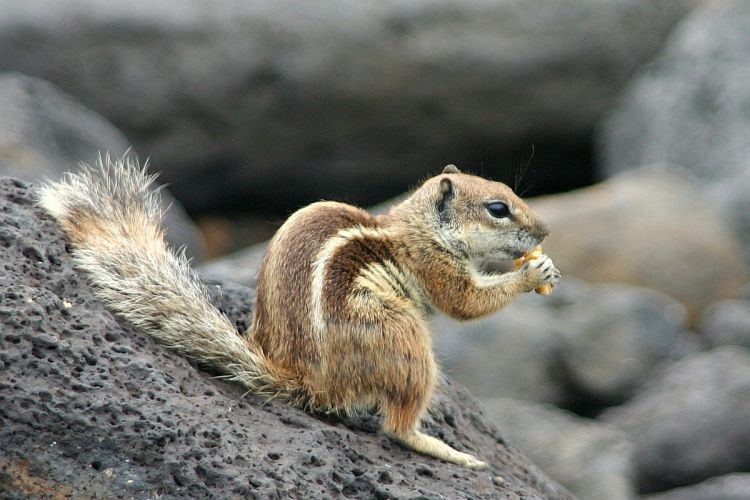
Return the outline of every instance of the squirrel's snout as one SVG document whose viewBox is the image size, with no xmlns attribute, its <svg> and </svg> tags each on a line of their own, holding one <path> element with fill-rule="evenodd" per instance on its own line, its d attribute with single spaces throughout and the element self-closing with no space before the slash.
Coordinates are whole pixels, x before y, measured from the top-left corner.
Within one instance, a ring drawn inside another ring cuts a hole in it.
<svg viewBox="0 0 750 500">
<path fill-rule="evenodd" d="M 529 228 L 529 232 L 530 232 L 532 236 L 540 242 L 547 236 L 548 236 L 550 232 L 548 227 L 545 223 L 541 221 L 537 221 Z"/>
</svg>

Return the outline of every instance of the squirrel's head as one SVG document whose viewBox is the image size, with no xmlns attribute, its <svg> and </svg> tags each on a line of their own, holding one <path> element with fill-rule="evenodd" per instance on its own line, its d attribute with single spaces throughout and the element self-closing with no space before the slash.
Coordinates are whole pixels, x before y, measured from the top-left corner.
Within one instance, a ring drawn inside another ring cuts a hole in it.
<svg viewBox="0 0 750 500">
<path fill-rule="evenodd" d="M 525 202 L 518 197 L 507 185 L 460 172 L 454 165 L 448 165 L 441 174 L 426 181 L 409 200 L 417 204 L 419 216 L 432 219 L 429 225 L 440 244 L 452 252 L 473 259 L 491 258 L 504 259 L 516 259 L 539 244 L 548 233 L 547 227 Z"/>
</svg>

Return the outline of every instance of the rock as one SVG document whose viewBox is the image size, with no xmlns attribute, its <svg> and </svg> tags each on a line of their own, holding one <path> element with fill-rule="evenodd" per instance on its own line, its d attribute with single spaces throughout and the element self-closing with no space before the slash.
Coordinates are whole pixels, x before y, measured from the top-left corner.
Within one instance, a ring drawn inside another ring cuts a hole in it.
<svg viewBox="0 0 750 500">
<path fill-rule="evenodd" d="M 117 320 L 93 296 L 66 253 L 66 241 L 52 220 L 35 206 L 28 184 L 5 178 L 0 181 L 0 293 L 0 443 L 0 492 L 11 498 L 54 496 L 89 497 L 215 497 L 288 498 L 354 497 L 381 498 L 406 497 L 479 498 L 573 498 L 503 441 L 471 395 L 447 379 L 425 423 L 426 431 L 488 460 L 493 465 L 489 471 L 473 472 L 411 453 L 375 431 L 377 417 L 365 417 L 360 424 L 305 413 L 278 402 L 244 396 L 240 387 L 216 379 Z M 214 295 L 239 326 L 247 324 L 252 292 L 229 286 Z"/>
<path fill-rule="evenodd" d="M 717 303 L 708 308 L 700 325 L 699 329 L 712 346 L 731 345 L 738 345 L 750 348 L 750 300 L 728 300 Z"/>
<path fill-rule="evenodd" d="M 533 5 L 521 0 L 503 2 L 430 0 L 295 2 L 201 2 L 137 0 L 121 3 L 92 0 L 31 1 L 3 0 L 0 4 L 0 69 L 14 69 L 55 82 L 122 128 L 140 151 L 149 154 L 177 195 L 193 212 L 236 204 L 287 210 L 324 197 L 371 204 L 379 192 L 398 192 L 430 170 L 437 170 L 449 161 L 473 166 L 498 164 L 494 171 L 510 177 L 534 143 L 547 188 L 561 188 L 573 174 L 560 175 L 558 150 L 572 156 L 586 155 L 592 126 L 636 68 L 655 54 L 670 29 L 698 0 L 562 0 Z"/>
<path fill-rule="evenodd" d="M 209 262 L 204 263 L 198 267 L 199 274 L 206 279 L 221 281 L 226 281 L 250 287 L 255 287 L 257 280 L 257 272 L 266 249 L 267 243 L 261 243 Z"/>
<path fill-rule="evenodd" d="M 639 491 L 646 493 L 692 484 L 712 476 L 747 470 L 750 465 L 750 427 L 746 424 L 750 419 L 750 405 L 747 397 L 750 392 L 750 354 L 746 349 L 737 347 L 723 347 L 676 362 L 652 380 L 631 400 L 622 406 L 608 410 L 602 416 L 602 420 L 625 431 L 635 446 Z"/>
<path fill-rule="evenodd" d="M 710 479 L 696 485 L 680 488 L 664 492 L 640 497 L 643 500 L 748 500 L 750 497 L 750 473 L 737 473 Z"/>
<path fill-rule="evenodd" d="M 432 319 L 431 328 L 438 357 L 445 371 L 470 390 L 475 395 L 482 398 L 504 397 L 556 403 L 562 403 L 567 398 L 564 383 L 556 371 L 556 354 L 560 346 L 554 322 L 545 308 L 538 305 L 538 301 L 526 301 L 518 300 L 504 310 L 487 318 L 464 323 L 460 323 L 444 316 L 438 316 Z"/>
<path fill-rule="evenodd" d="M 747 280 L 747 268 L 743 262 L 741 245 L 714 205 L 695 202 L 702 199 L 701 191 L 691 179 L 677 170 L 654 166 L 623 173 L 594 186 L 567 193 L 534 199 L 531 204 L 552 229 L 544 244 L 544 248 L 564 275 L 571 275 L 593 282 L 621 282 L 655 289 L 674 297 L 687 306 L 693 320 L 705 306 L 722 299 L 737 297 Z"/>
<path fill-rule="evenodd" d="M 593 420 L 585 419 L 552 406 L 505 398 L 481 400 L 488 418 L 502 431 L 504 435 L 547 474 L 567 488 L 580 500 L 631 500 L 634 496 L 634 473 L 633 448 L 622 432 L 612 427 Z"/>
<path fill-rule="evenodd" d="M 122 133 L 98 114 L 86 108 L 79 102 L 48 82 L 16 73 L 0 73 L 0 174 L 15 177 L 29 181 L 39 181 L 45 178 L 56 178 L 66 171 L 76 169 L 81 162 L 93 164 L 100 153 L 110 152 L 115 157 L 122 156 L 128 149 L 128 142 Z M 189 255 L 199 259 L 203 254 L 203 242 L 197 227 L 192 223 L 180 204 L 166 192 L 162 190 L 165 207 L 171 207 L 166 213 L 165 224 L 169 241 L 176 247 L 186 245 Z"/>
<path fill-rule="evenodd" d="M 750 78 L 750 30 L 746 29 L 750 21 L 750 4 L 742 0 L 719 0 L 705 3 L 676 28 L 658 59 L 639 74 L 624 92 L 619 105 L 601 127 L 600 145 L 604 174 L 610 174 L 641 165 L 655 163 L 665 163 L 678 166 L 698 177 L 706 192 L 695 205 L 713 205 L 721 208 L 742 241 L 746 262 L 750 263 L 750 142 L 747 138 L 750 133 L 750 87 L 746 83 Z"/>
<path fill-rule="evenodd" d="M 565 381 L 571 404 L 585 406 L 596 402 L 604 406 L 620 402 L 629 397 L 642 385 L 663 362 L 680 358 L 701 350 L 699 339 L 684 329 L 685 319 L 684 308 L 672 299 L 655 291 L 617 284 L 609 284 L 566 290 L 561 287 L 559 296 L 549 303 L 550 317 L 558 323 L 557 331 L 560 339 L 557 356 L 560 366 L 559 371 Z"/>
<path fill-rule="evenodd" d="M 53 85 L 40 79 L 28 77 L 18 73 L 0 73 L 0 161 L 4 165 L 2 174 L 29 180 L 38 180 L 48 177 L 58 177 L 62 171 L 76 168 L 81 161 L 92 162 L 100 152 L 105 153 L 109 151 L 113 156 L 120 157 L 127 151 L 128 143 L 124 135 L 105 119 Z"/>
<path fill-rule="evenodd" d="M 684 312 L 680 305 L 663 295 L 653 291 L 617 284 L 593 285 L 567 278 L 547 297 L 529 295 L 518 298 L 509 306 L 488 318 L 468 323 L 459 323 L 443 317 L 436 317 L 431 324 L 436 346 L 446 370 L 475 394 L 483 398 L 507 397 L 567 405 L 586 412 L 626 399 L 663 361 L 693 353 L 699 348 L 693 336 L 683 330 Z"/>
</svg>

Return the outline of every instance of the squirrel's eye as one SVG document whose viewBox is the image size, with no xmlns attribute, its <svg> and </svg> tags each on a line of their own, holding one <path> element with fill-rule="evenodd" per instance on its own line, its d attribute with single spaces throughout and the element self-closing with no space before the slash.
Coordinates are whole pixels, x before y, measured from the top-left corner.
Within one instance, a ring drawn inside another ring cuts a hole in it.
<svg viewBox="0 0 750 500">
<path fill-rule="evenodd" d="M 503 202 L 497 201 L 488 203 L 487 208 L 488 212 L 494 217 L 499 218 L 510 217 L 510 210 L 507 204 Z"/>
</svg>

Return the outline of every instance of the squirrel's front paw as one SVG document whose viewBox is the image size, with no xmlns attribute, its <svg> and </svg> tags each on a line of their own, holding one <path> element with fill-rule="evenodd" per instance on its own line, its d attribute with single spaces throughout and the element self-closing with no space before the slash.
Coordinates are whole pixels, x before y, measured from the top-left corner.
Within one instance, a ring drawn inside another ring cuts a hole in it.
<svg viewBox="0 0 750 500">
<path fill-rule="evenodd" d="M 536 289 L 544 285 L 548 285 L 553 288 L 560 280 L 561 274 L 554 264 L 551 258 L 547 254 L 543 254 L 524 263 L 520 270 L 525 276 L 528 286 L 529 291 Z"/>
</svg>

